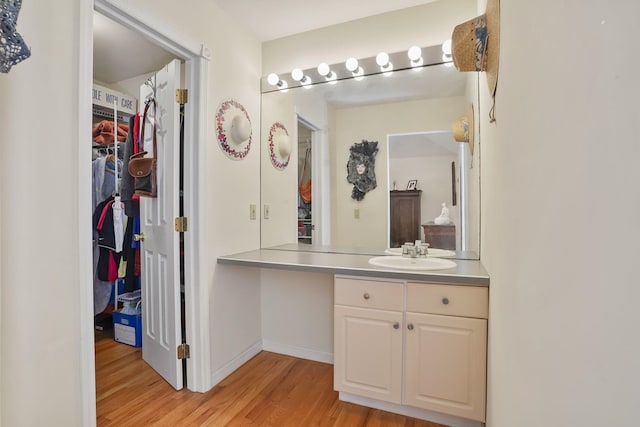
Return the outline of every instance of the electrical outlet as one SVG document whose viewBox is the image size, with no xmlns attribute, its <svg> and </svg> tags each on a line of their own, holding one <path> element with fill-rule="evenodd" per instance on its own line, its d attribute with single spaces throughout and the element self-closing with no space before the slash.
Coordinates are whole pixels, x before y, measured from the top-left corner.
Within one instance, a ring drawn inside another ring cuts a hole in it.
<svg viewBox="0 0 640 427">
<path fill-rule="evenodd" d="M 269 219 L 269 205 L 264 205 L 264 219 Z"/>
<path fill-rule="evenodd" d="M 250 204 L 250 220 L 256 220 L 256 205 L 254 204 Z"/>
<path fill-rule="evenodd" d="M 358 209 L 354 209 L 354 218 L 356 219 L 360 219 L 360 210 Z"/>
</svg>

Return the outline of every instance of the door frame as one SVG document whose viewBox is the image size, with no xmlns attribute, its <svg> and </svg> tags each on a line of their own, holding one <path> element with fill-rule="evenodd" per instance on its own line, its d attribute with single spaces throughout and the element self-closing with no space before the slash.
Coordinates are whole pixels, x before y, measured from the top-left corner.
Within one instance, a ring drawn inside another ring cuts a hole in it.
<svg viewBox="0 0 640 427">
<path fill-rule="evenodd" d="M 91 92 L 93 84 L 93 16 L 94 10 L 118 23 L 139 33 L 183 61 L 185 65 L 185 85 L 189 90 L 189 100 L 185 107 L 185 138 L 184 163 L 184 196 L 185 216 L 189 219 L 190 232 L 185 233 L 185 306 L 186 338 L 191 350 L 191 357 L 187 361 L 187 388 L 192 391 L 203 392 L 212 388 L 210 363 L 208 292 L 206 284 L 208 246 L 204 240 L 207 234 L 205 221 L 206 195 L 204 191 L 207 131 L 206 120 L 208 87 L 207 83 L 210 52 L 206 46 L 180 37 L 163 23 L 152 22 L 140 9 L 123 2 L 117 5 L 107 0 L 86 0 L 81 2 L 80 15 L 79 45 L 78 112 L 80 118 L 79 133 L 78 179 L 80 183 L 91 183 L 90 153 L 91 145 L 84 143 L 91 120 L 90 115 Z M 80 296 L 80 352 L 83 425 L 96 425 L 95 370 L 93 312 L 93 289 L 89 286 L 85 286 Z M 81 186 L 78 202 L 80 225 L 87 232 L 81 232 L 79 244 L 81 248 L 78 263 L 81 282 L 92 283 L 92 255 L 90 234 L 91 224 L 91 191 L 83 191 L 91 185 Z"/>
</svg>

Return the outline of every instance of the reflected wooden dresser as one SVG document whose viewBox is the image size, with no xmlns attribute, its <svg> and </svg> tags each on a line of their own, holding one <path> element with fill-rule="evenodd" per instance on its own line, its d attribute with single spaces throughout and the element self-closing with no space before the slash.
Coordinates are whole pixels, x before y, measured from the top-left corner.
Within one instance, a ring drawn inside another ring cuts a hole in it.
<svg viewBox="0 0 640 427">
<path fill-rule="evenodd" d="M 407 242 L 413 242 L 420 239 L 421 234 L 420 225 L 421 208 L 420 207 L 422 190 L 409 190 L 407 191 L 390 191 L 390 241 L 391 247 L 398 247 Z"/>
<path fill-rule="evenodd" d="M 435 248 L 452 250 L 456 250 L 456 233 L 454 224 L 448 225 L 437 225 L 433 222 L 429 222 L 422 225 L 424 232 L 424 241 L 428 243 L 430 247 Z"/>
</svg>

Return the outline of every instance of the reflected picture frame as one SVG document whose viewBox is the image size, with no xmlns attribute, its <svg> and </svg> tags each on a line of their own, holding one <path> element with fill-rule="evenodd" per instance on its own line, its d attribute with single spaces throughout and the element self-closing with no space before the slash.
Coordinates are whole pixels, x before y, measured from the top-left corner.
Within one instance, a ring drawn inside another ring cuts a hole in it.
<svg viewBox="0 0 640 427">
<path fill-rule="evenodd" d="M 417 184 L 417 180 L 409 180 L 407 186 L 407 190 L 416 190 Z"/>
</svg>

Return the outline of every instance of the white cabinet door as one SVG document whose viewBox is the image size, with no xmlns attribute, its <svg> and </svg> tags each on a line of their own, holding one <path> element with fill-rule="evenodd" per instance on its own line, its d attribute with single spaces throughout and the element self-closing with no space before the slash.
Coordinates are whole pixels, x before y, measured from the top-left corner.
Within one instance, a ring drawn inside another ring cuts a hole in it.
<svg viewBox="0 0 640 427">
<path fill-rule="evenodd" d="M 353 393 L 358 395 L 400 404 L 402 391 L 402 312 L 350 307 L 335 305 L 334 310 L 334 388 L 339 391 Z"/>
<path fill-rule="evenodd" d="M 179 105 L 175 100 L 175 90 L 180 87 L 180 62 L 175 60 L 156 73 L 155 80 L 157 109 L 150 107 L 150 119 L 145 125 L 144 149 L 152 152 L 153 122 L 157 128 L 158 165 L 157 198 L 140 197 L 140 226 L 145 239 L 141 244 L 141 267 L 143 340 L 142 355 L 143 359 L 177 390 L 183 387 L 182 361 L 177 359 L 177 345 L 181 343 L 181 326 L 179 260 L 179 233 L 175 232 L 174 221 L 179 212 L 179 179 L 178 172 L 180 157 L 180 126 Z M 150 86 L 142 85 L 141 89 L 141 108 L 144 109 L 144 101 L 151 92 Z"/>
<path fill-rule="evenodd" d="M 407 312 L 406 322 L 405 365 L 405 404 L 426 409 L 481 421 L 485 421 L 486 353 L 487 320 Z"/>
</svg>

